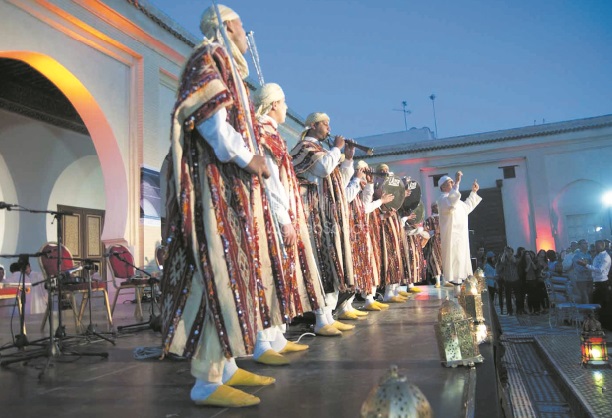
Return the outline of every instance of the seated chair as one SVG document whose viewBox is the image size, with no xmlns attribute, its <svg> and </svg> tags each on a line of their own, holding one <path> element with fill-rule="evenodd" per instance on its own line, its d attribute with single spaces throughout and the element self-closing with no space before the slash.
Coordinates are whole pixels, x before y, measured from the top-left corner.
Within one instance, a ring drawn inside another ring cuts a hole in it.
<svg viewBox="0 0 612 418">
<path fill-rule="evenodd" d="M 44 277 L 47 280 L 54 277 L 58 277 L 58 247 L 57 242 L 48 242 L 43 245 L 39 252 L 47 254 L 44 256 L 39 257 L 39 264 Z M 66 295 L 69 299 L 74 316 L 75 326 L 78 331 L 81 327 L 79 314 L 76 308 L 76 299 L 75 295 L 84 293 L 80 289 L 73 287 L 74 285 L 64 281 L 61 285 L 62 295 Z M 62 244 L 60 273 L 62 277 L 59 276 L 58 281 L 70 276 L 68 272 L 73 271 L 78 267 L 75 264 L 71 252 Z M 51 308 L 47 305 L 41 326 L 42 332 L 49 318 Z M 58 299 L 58 309 L 61 309 L 60 302 Z"/>
<path fill-rule="evenodd" d="M 545 279 L 545 286 L 549 301 L 549 326 L 553 328 L 553 317 L 555 327 L 559 326 L 559 323 L 563 324 L 566 320 L 570 320 L 575 316 L 574 311 L 574 305 L 567 294 L 567 285 L 568 279 L 550 276 Z"/>
<path fill-rule="evenodd" d="M 146 288 L 150 286 L 150 278 L 139 275 L 134 267 L 134 259 L 129 249 L 123 245 L 118 244 L 109 247 L 109 262 L 112 279 L 116 292 L 111 311 L 113 314 L 120 292 L 122 291 L 132 289 L 134 290 L 136 305 L 135 316 L 138 320 L 142 321 L 144 317 L 143 313 L 141 300 L 144 294 Z"/>
<path fill-rule="evenodd" d="M 83 292 L 83 295 L 79 310 L 79 323 L 82 323 L 83 316 L 88 303 L 90 303 L 90 299 L 94 298 L 96 293 L 102 293 L 99 297 L 103 298 L 106 316 L 109 330 L 112 329 L 113 323 L 112 314 L 109 301 L 106 281 L 102 280 L 99 275 L 91 271 L 87 272 L 83 271 L 83 276 L 89 278 L 81 283 L 70 285 L 74 289 Z M 91 283 L 91 295 L 89 289 L 89 280 Z"/>
</svg>

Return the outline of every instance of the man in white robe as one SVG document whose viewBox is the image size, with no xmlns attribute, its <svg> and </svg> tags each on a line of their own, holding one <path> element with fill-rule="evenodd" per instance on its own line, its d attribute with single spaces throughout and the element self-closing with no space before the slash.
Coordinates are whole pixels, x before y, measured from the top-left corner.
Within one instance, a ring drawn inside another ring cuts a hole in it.
<svg viewBox="0 0 612 418">
<path fill-rule="evenodd" d="M 439 213 L 441 246 L 443 273 L 446 280 L 455 283 L 461 283 L 466 278 L 473 273 L 470 258 L 468 223 L 468 216 L 480 202 L 482 198 L 476 194 L 480 188 L 476 180 L 472 185 L 472 190 L 466 201 L 461 201 L 461 195 L 459 191 L 460 182 L 463 174 L 458 170 L 454 181 L 448 176 L 443 176 L 440 180 L 440 189 L 442 193 L 437 201 Z"/>
</svg>

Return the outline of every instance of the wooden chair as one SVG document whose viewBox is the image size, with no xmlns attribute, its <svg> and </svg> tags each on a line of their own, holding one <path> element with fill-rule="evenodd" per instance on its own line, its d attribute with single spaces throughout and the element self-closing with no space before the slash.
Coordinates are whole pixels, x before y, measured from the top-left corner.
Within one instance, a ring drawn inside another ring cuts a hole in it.
<svg viewBox="0 0 612 418">
<path fill-rule="evenodd" d="M 61 283 L 62 295 L 66 295 L 70 303 L 74 316 L 75 326 L 78 331 L 80 329 L 80 325 L 79 315 L 76 306 L 76 295 L 84 293 L 81 290 L 73 288 L 71 284 L 66 280 L 72 273 L 77 271 L 78 269 L 74 262 L 71 252 L 63 244 L 61 251 L 61 261 L 60 270 L 58 273 L 58 257 L 60 253 L 56 242 L 48 242 L 43 245 L 39 252 L 47 255 L 39 257 L 39 263 L 45 279 L 55 278 L 58 280 L 66 281 Z M 43 331 L 50 314 L 50 307 L 47 305 L 41 326 L 41 331 Z M 61 301 L 58 300 L 58 309 L 61 309 Z"/>
<path fill-rule="evenodd" d="M 119 295 L 121 291 L 133 289 L 136 303 L 135 316 L 138 320 L 142 321 L 144 317 L 143 313 L 141 300 L 144 294 L 146 288 L 150 286 L 150 282 L 149 278 L 138 275 L 134 266 L 134 258 L 130 251 L 126 246 L 118 244 L 110 247 L 109 252 L 109 262 L 112 279 L 116 292 L 112 306 L 111 313 L 115 313 L 114 312 Z"/>
</svg>

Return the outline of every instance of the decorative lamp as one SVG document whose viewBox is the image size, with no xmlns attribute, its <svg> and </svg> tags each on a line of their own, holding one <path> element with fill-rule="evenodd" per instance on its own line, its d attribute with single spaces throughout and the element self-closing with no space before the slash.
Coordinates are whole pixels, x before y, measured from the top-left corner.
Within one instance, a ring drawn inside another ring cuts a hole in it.
<svg viewBox="0 0 612 418">
<path fill-rule="evenodd" d="M 584 321 L 582 329 L 581 340 L 582 366 L 596 368 L 609 368 L 606 341 L 604 337 L 605 335 L 602 330 L 601 323 L 598 321 L 590 314 L 588 318 Z"/>
<path fill-rule="evenodd" d="M 382 377 L 378 385 L 373 388 L 362 405 L 361 412 L 361 418 L 398 418 L 403 417 L 426 418 L 433 418 L 433 411 L 428 401 L 418 387 L 412 384 L 408 383 L 406 377 L 398 374 L 398 366 L 392 365 L 388 373 Z"/>
<path fill-rule="evenodd" d="M 482 300 L 480 292 L 478 288 L 478 280 L 473 276 L 469 276 L 463 283 L 461 287 L 461 292 L 458 298 L 459 303 L 464 310 L 468 317 L 472 317 L 475 322 L 484 322 L 484 317 L 482 305 Z"/>
<path fill-rule="evenodd" d="M 474 277 L 477 279 L 479 291 L 481 293 L 486 290 L 487 290 L 486 280 L 484 271 L 480 268 L 477 268 L 475 272 L 474 273 Z"/>
<path fill-rule="evenodd" d="M 438 313 L 438 321 L 434 326 L 440 356 L 442 364 L 446 367 L 456 367 L 460 365 L 473 367 L 475 363 L 482 363 L 484 360 L 479 351 L 476 337 L 473 331 L 473 319 L 467 317 L 462 307 L 457 303 L 447 298 L 442 304 Z"/>
</svg>

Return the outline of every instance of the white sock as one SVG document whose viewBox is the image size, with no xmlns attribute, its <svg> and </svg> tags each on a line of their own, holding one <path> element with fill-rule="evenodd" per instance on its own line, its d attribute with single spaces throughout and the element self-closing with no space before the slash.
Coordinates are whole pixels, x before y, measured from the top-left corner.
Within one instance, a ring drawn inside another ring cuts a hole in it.
<svg viewBox="0 0 612 418">
<path fill-rule="evenodd" d="M 329 324 L 333 324 L 335 321 L 335 319 L 333 317 L 333 308 L 329 307 L 324 308 L 327 320 Z"/>
<path fill-rule="evenodd" d="M 395 296 L 394 289 L 393 285 L 387 285 L 385 289 L 385 294 L 383 300 L 387 301 L 391 299 L 391 297 Z"/>
<path fill-rule="evenodd" d="M 225 383 L 230 380 L 233 375 L 237 372 L 238 368 L 234 358 L 233 357 L 231 358 L 226 360 L 226 362 L 224 366 L 222 377 L 222 382 Z"/>
<path fill-rule="evenodd" d="M 196 381 L 190 392 L 190 396 L 193 401 L 198 400 L 203 400 L 208 398 L 222 383 L 205 381 L 200 379 L 196 379 Z"/>
<path fill-rule="evenodd" d="M 413 283 L 409 283 L 408 285 L 408 289 L 415 287 L 414 286 L 414 284 Z"/>
<path fill-rule="evenodd" d="M 372 305 L 375 302 L 374 297 L 372 294 L 365 296 L 365 305 L 368 306 Z"/>
<path fill-rule="evenodd" d="M 330 325 L 330 324 L 327 319 L 327 316 L 323 307 L 314 311 L 315 317 L 316 318 L 315 331 L 320 329 L 322 328 L 326 325 Z"/>
<path fill-rule="evenodd" d="M 271 343 L 274 339 L 276 333 L 276 329 L 272 327 L 261 331 L 258 331 L 257 336 L 256 342 L 253 355 L 255 359 L 259 358 L 268 350 L 272 349 Z"/>
<path fill-rule="evenodd" d="M 275 339 L 270 343 L 273 350 L 277 352 L 279 352 L 283 349 L 284 349 L 287 344 L 287 339 L 285 338 L 283 330 L 284 330 L 284 326 L 278 326 L 276 330 Z"/>
<path fill-rule="evenodd" d="M 348 299 L 342 303 L 338 309 L 338 313 L 340 314 L 353 311 L 354 310 L 352 304 L 353 301 L 355 297 L 355 294 Z"/>
<path fill-rule="evenodd" d="M 439 276 L 435 276 L 436 285 L 439 286 L 440 286 L 440 276 L 438 275 Z"/>
</svg>

